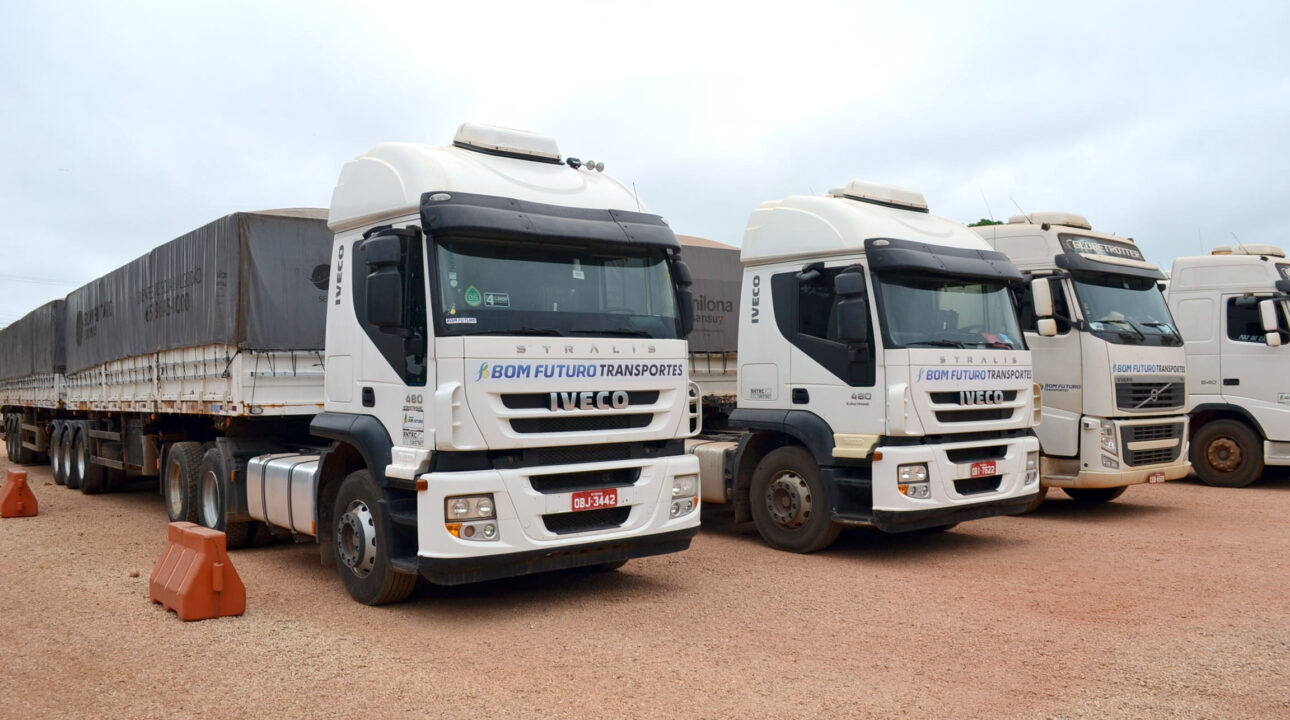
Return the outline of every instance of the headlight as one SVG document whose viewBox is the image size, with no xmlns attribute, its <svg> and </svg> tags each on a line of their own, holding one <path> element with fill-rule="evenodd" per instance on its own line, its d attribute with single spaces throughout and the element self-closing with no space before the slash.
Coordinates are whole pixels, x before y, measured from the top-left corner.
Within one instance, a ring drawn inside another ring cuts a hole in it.
<svg viewBox="0 0 1290 720">
<path fill-rule="evenodd" d="M 492 495 L 485 495 L 450 497 L 445 499 L 445 521 L 461 521 L 491 518 L 495 516 L 495 508 Z"/>
<path fill-rule="evenodd" d="M 1115 434 L 1115 428 L 1113 423 L 1109 420 L 1102 420 L 1100 423 L 1100 444 L 1102 449 L 1113 454 L 1118 454 L 1117 444 Z"/>
<path fill-rule="evenodd" d="M 672 498 L 693 497 L 698 494 L 699 479 L 698 475 L 690 474 L 688 475 L 678 475 L 673 478 L 672 493 Z"/>
<path fill-rule="evenodd" d="M 898 488 L 902 494 L 912 498 L 930 498 L 929 472 L 926 464 L 911 464 L 897 466 Z"/>
</svg>

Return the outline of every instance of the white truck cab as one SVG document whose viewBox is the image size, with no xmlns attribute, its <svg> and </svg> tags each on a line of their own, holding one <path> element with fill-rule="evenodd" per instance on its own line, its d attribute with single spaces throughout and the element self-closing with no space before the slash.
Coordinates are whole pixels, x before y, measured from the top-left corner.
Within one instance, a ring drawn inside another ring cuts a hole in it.
<svg viewBox="0 0 1290 720">
<path fill-rule="evenodd" d="M 1032 429 L 1039 419 L 1039 392 L 1008 287 L 1022 278 L 1015 266 L 962 225 L 930 214 L 921 193 L 891 186 L 857 181 L 823 196 L 793 196 L 760 205 L 750 216 L 742 242 L 743 282 L 739 324 L 737 406 L 729 415 L 730 434 L 710 434 L 690 444 L 701 460 L 704 503 L 733 504 L 736 521 L 751 517 L 768 545 L 806 553 L 830 545 L 843 525 L 871 525 L 888 532 L 948 527 L 965 520 L 1021 512 L 1038 493 L 1038 443 Z"/>
<path fill-rule="evenodd" d="M 1186 342 L 1192 441 L 1192 464 L 1201 480 L 1213 486 L 1243 487 L 1258 479 L 1266 465 L 1290 466 L 1290 376 L 1286 344 L 1290 337 L 1290 263 L 1279 246 L 1249 245 L 1221 246 L 1209 255 L 1175 259 L 1166 298 Z"/>
<path fill-rule="evenodd" d="M 1158 285 L 1165 275 L 1147 260 L 1132 240 L 1094 230 L 1084 217 L 1062 211 L 1013 216 L 1007 223 L 973 227 L 990 246 L 1008 256 L 1030 280 L 1017 295 L 1027 342 L 1034 356 L 1036 378 L 1044 385 L 1043 424 L 1037 429 L 1043 453 L 1041 471 L 1044 488 L 1058 487 L 1078 502 L 1105 502 L 1120 496 L 1128 485 L 1177 479 L 1187 476 L 1186 356 L 1181 338 Z"/>
</svg>

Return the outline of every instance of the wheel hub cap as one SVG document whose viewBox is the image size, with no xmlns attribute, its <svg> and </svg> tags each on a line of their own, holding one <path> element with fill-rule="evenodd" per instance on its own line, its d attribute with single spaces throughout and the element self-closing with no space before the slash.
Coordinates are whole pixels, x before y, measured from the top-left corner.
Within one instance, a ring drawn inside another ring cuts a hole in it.
<svg viewBox="0 0 1290 720">
<path fill-rule="evenodd" d="M 1233 472 L 1240 466 L 1243 456 L 1241 449 L 1238 443 L 1229 438 L 1218 438 L 1211 442 L 1206 451 L 1206 458 L 1211 467 L 1220 472 Z"/>
<path fill-rule="evenodd" d="M 791 471 L 779 474 L 770 482 L 765 499 L 767 509 L 772 520 L 781 527 L 792 530 L 802 527 L 813 509 L 812 498 L 808 484 L 801 476 Z"/>
<path fill-rule="evenodd" d="M 355 500 L 338 520 L 336 538 L 339 556 L 344 564 L 360 577 L 366 577 L 374 568 L 376 553 L 376 544 L 374 519 L 367 505 L 361 501 Z"/>
</svg>

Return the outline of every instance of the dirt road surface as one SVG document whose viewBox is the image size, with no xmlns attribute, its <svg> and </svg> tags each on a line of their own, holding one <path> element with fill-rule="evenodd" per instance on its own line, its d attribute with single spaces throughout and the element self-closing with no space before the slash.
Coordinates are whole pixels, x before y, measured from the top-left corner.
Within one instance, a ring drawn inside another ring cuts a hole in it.
<svg viewBox="0 0 1290 720">
<path fill-rule="evenodd" d="M 1219 718 L 1290 718 L 1290 480 L 1265 480 L 1249 488 L 1229 491 L 1187 482 L 1131 488 L 1120 500 L 1104 506 L 1077 506 L 1058 492 L 1033 516 L 970 522 L 942 535 L 898 536 L 852 531 L 828 551 L 803 557 L 767 549 L 752 529 L 709 523 L 686 553 L 634 561 L 615 574 L 565 572 L 457 588 L 420 587 L 411 601 L 384 609 L 361 606 L 348 599 L 333 568 L 322 567 L 313 544 L 286 544 L 234 552 L 231 559 L 249 590 L 245 616 L 186 624 L 149 601 L 147 580 L 164 544 L 166 521 L 159 497 L 148 490 L 89 497 L 54 485 L 47 468 L 27 468 L 41 508 L 39 517 L 0 520 L 0 717 L 145 717 L 796 718 Z"/>
</svg>

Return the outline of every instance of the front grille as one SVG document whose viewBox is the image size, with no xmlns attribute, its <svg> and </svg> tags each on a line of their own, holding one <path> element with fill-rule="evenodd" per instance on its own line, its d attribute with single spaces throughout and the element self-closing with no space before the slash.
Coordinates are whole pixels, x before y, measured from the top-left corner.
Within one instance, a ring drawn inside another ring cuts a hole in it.
<svg viewBox="0 0 1290 720">
<path fill-rule="evenodd" d="M 961 495 L 972 495 L 995 491 L 999 488 L 1003 475 L 992 475 L 974 478 L 958 479 L 954 481 L 956 491 Z"/>
<path fill-rule="evenodd" d="M 649 425 L 654 415 L 647 413 L 634 414 L 602 415 L 587 415 L 533 418 L 515 418 L 510 420 L 513 431 L 520 433 L 546 433 L 579 432 L 643 428 Z"/>
<path fill-rule="evenodd" d="M 946 392 L 933 392 L 929 393 L 930 398 L 933 403 L 942 404 L 960 404 L 960 394 L 956 391 L 948 391 Z M 1003 402 L 1010 402 L 1016 399 L 1018 392 L 1017 390 L 1002 390 Z M 973 405 L 965 405 L 962 407 L 970 407 Z"/>
<path fill-rule="evenodd" d="M 1167 423 L 1165 424 L 1143 425 L 1127 425 L 1122 427 L 1122 438 L 1126 444 L 1132 442 L 1180 438 L 1182 434 L 1183 423 Z"/>
<path fill-rule="evenodd" d="M 640 467 L 634 468 L 620 468 L 597 471 L 538 475 L 530 476 L 529 481 L 534 490 L 546 494 L 592 489 L 624 487 L 633 485 L 638 481 L 640 474 Z"/>
<path fill-rule="evenodd" d="M 1181 445 L 1175 447 L 1124 452 L 1127 465 L 1132 466 L 1150 465 L 1170 462 L 1177 458 Z"/>
<path fill-rule="evenodd" d="M 969 422 L 999 420 L 1005 420 L 1012 417 L 1015 408 L 983 408 L 979 409 L 935 411 L 934 415 L 939 423 Z"/>
<path fill-rule="evenodd" d="M 1165 409 L 1182 407 L 1185 402 L 1185 383 L 1181 379 L 1171 382 L 1135 382 L 1125 381 L 1117 382 L 1115 390 L 1117 408 L 1127 411 L 1140 411 Z"/>
<path fill-rule="evenodd" d="M 960 464 L 964 463 L 1004 458 L 1007 450 L 1007 445 L 978 447 L 946 450 L 947 459 L 952 463 Z"/>
<path fill-rule="evenodd" d="M 622 460 L 631 458 L 631 446 L 619 444 L 617 445 L 595 445 L 573 446 L 535 449 L 532 453 L 532 465 L 557 465 Z"/>
<path fill-rule="evenodd" d="M 547 409 L 551 407 L 550 393 L 503 393 L 500 397 L 505 408 L 512 409 Z M 650 405 L 657 402 L 660 392 L 656 390 L 627 391 L 629 406 L 640 405 Z M 574 393 L 575 397 L 581 393 Z M 593 395 L 598 391 L 593 391 Z"/>
<path fill-rule="evenodd" d="M 630 506 L 552 514 L 543 516 L 544 525 L 549 532 L 560 534 L 568 534 L 616 528 L 621 526 L 627 520 L 631 510 Z"/>
</svg>

